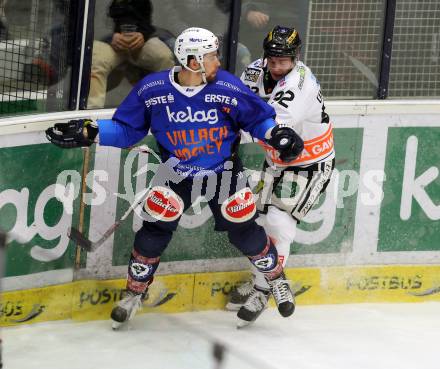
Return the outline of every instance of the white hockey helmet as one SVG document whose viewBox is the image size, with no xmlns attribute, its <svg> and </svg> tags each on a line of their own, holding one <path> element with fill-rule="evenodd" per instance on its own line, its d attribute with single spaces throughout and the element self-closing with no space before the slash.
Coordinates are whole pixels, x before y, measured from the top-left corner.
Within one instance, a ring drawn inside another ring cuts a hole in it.
<svg viewBox="0 0 440 369">
<path fill-rule="evenodd" d="M 183 67 L 193 72 L 205 72 L 203 61 L 204 55 L 218 50 L 219 46 L 218 38 L 210 31 L 203 28 L 192 27 L 185 30 L 178 36 L 175 43 L 174 52 L 176 57 Z M 188 67 L 188 57 L 192 55 L 201 66 L 200 70 L 193 70 Z"/>
</svg>

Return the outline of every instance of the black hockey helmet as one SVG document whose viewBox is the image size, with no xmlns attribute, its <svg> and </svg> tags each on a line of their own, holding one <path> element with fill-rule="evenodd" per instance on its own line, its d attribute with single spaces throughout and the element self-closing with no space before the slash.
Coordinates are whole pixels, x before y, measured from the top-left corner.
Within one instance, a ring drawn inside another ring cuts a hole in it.
<svg viewBox="0 0 440 369">
<path fill-rule="evenodd" d="M 294 59 L 298 58 L 300 53 L 302 43 L 298 33 L 294 28 L 291 28 L 277 25 L 268 33 L 263 42 L 264 58 L 271 56 L 276 57 L 282 57 L 284 56 L 291 57 Z"/>
</svg>

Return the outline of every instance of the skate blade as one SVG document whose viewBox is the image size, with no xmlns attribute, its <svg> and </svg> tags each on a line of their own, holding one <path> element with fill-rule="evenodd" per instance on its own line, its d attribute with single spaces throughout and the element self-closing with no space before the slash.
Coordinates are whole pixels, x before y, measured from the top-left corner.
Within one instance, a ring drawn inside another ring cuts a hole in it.
<svg viewBox="0 0 440 369">
<path fill-rule="evenodd" d="M 253 321 L 247 321 L 240 319 L 239 319 L 237 323 L 237 329 L 242 329 L 247 327 L 253 323 L 255 322 Z"/>
<path fill-rule="evenodd" d="M 127 322 L 119 322 L 112 320 L 112 330 L 116 331 L 121 329 L 121 328 L 127 324 Z"/>
<path fill-rule="evenodd" d="M 241 308 L 243 304 L 234 303 L 230 302 L 228 302 L 225 307 L 226 310 L 229 311 L 237 311 L 241 309 L 239 308 Z"/>
</svg>

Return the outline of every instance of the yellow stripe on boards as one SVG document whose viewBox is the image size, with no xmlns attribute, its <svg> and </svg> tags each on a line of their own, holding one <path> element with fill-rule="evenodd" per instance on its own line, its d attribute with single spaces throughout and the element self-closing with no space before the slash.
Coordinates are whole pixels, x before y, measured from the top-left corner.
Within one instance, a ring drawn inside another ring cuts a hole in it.
<svg viewBox="0 0 440 369">
<path fill-rule="evenodd" d="M 440 266 L 422 265 L 418 266 L 379 266 L 357 267 L 293 268 L 286 269 L 286 276 L 291 280 L 298 305 L 380 302 L 409 302 L 440 301 Z M 87 280 L 74 282 L 67 284 L 28 290 L 6 292 L 2 294 L 0 321 L 1 326 L 17 325 L 47 321 L 71 319 L 80 321 L 108 319 L 113 305 L 121 298 L 125 283 L 125 279 L 101 281 Z M 227 301 L 229 293 L 232 287 L 247 280 L 250 275 L 249 271 L 204 273 L 157 276 L 150 290 L 141 313 L 154 312 L 169 313 L 215 309 L 223 309 Z"/>
</svg>

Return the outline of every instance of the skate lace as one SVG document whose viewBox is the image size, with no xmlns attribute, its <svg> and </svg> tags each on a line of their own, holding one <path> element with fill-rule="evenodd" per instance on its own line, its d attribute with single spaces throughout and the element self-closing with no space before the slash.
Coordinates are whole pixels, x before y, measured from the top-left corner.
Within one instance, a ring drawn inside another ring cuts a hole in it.
<svg viewBox="0 0 440 369">
<path fill-rule="evenodd" d="M 278 305 L 284 302 L 293 302 L 293 296 L 291 292 L 289 287 L 289 283 L 287 280 L 279 279 L 277 280 L 269 282 L 272 288 L 272 293 Z"/>
<path fill-rule="evenodd" d="M 237 291 L 239 294 L 243 296 L 247 296 L 251 294 L 252 293 L 254 284 L 253 281 L 253 280 L 244 283 L 237 287 Z"/>
<path fill-rule="evenodd" d="M 249 297 L 244 305 L 244 308 L 249 311 L 256 312 L 257 312 L 264 309 L 267 303 L 267 297 L 261 292 L 255 289 L 253 289 Z"/>
</svg>

